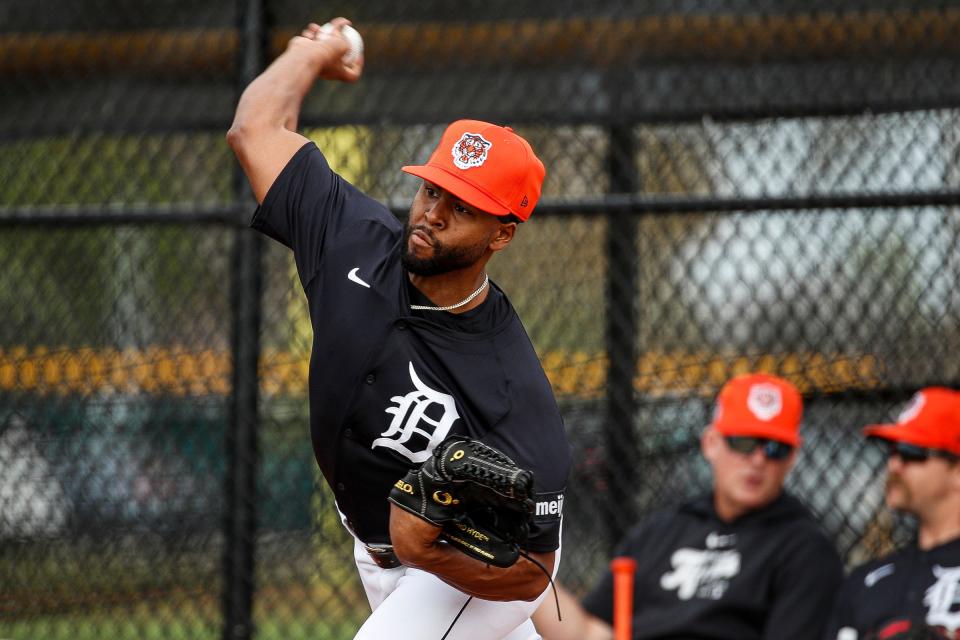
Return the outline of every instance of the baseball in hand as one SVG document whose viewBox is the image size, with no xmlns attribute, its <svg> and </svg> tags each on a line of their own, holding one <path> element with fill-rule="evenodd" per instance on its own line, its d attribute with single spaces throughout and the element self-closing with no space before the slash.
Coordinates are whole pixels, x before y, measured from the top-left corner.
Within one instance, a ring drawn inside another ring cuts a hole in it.
<svg viewBox="0 0 960 640">
<path fill-rule="evenodd" d="M 340 28 L 340 33 L 348 42 L 349 48 L 342 58 L 343 63 L 348 65 L 354 63 L 362 56 L 364 48 L 363 40 L 358 31 L 349 25 L 342 25 Z M 320 32 L 326 34 L 333 33 L 334 26 L 328 23 L 321 27 Z"/>
</svg>

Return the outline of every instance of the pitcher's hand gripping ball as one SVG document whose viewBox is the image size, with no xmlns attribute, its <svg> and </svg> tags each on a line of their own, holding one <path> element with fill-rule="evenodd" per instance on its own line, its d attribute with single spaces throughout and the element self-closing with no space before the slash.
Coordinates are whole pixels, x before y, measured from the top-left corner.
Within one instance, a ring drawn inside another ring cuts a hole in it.
<svg viewBox="0 0 960 640">
<path fill-rule="evenodd" d="M 409 512 L 443 529 L 440 538 L 467 555 L 497 567 L 509 567 L 519 559 L 519 544 L 526 540 L 534 511 L 532 472 L 519 467 L 506 455 L 494 448 L 464 436 L 452 435 L 437 446 L 430 458 L 417 469 L 411 469 L 390 491 L 389 500 Z"/>
<path fill-rule="evenodd" d="M 339 27 L 340 35 L 344 37 L 349 44 L 349 48 L 342 58 L 342 62 L 346 65 L 350 65 L 356 62 L 363 56 L 364 48 L 364 43 L 362 37 L 356 29 L 349 25 L 344 24 Z M 320 33 L 327 34 L 333 33 L 335 28 L 331 23 L 326 23 L 320 27 Z"/>
</svg>

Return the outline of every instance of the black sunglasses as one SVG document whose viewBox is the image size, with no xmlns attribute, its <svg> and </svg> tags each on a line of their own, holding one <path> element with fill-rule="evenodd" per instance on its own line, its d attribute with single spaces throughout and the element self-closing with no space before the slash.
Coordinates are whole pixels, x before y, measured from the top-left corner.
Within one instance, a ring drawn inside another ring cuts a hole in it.
<svg viewBox="0 0 960 640">
<path fill-rule="evenodd" d="M 931 448 L 927 448 L 900 441 L 880 441 L 888 446 L 888 456 L 898 456 L 904 463 L 921 462 L 925 462 L 931 457 L 940 457 L 948 460 L 952 462 L 960 461 L 960 456 L 947 451 Z"/>
<path fill-rule="evenodd" d="M 725 436 L 725 440 L 727 444 L 732 450 L 742 454 L 748 455 L 753 453 L 758 447 L 762 447 L 762 450 L 766 458 L 772 460 L 782 460 L 789 456 L 793 449 L 791 445 L 781 442 L 764 438 L 741 436 Z"/>
</svg>

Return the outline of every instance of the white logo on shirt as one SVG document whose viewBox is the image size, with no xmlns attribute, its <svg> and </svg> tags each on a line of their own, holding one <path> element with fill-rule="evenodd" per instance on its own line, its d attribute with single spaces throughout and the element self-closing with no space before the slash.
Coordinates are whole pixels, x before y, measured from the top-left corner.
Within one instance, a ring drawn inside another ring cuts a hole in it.
<svg viewBox="0 0 960 640">
<path fill-rule="evenodd" d="M 395 396 L 390 399 L 397 405 L 386 408 L 385 413 L 393 414 L 394 418 L 388 428 L 372 444 L 371 448 L 382 447 L 392 449 L 417 464 L 427 460 L 435 447 L 447 437 L 453 424 L 459 417 L 453 396 L 431 389 L 422 382 L 417 375 L 412 362 L 409 362 L 409 373 L 415 389 L 403 396 Z M 414 434 L 425 437 L 425 444 L 413 449 L 408 447 Z M 438 410 L 440 415 L 436 417 Z"/>
<path fill-rule="evenodd" d="M 933 574 L 937 577 L 937 581 L 926 590 L 923 602 L 928 608 L 926 621 L 929 626 L 944 626 L 951 635 L 960 628 L 960 567 L 943 567 L 936 564 L 933 568 Z"/>
<path fill-rule="evenodd" d="M 535 516 L 542 516 L 561 515 L 563 506 L 564 497 L 562 493 L 554 499 L 536 502 L 535 509 Z"/>
<path fill-rule="evenodd" d="M 355 267 L 351 269 L 347 275 L 348 279 L 353 282 L 367 288 L 370 288 L 370 285 L 359 277 L 358 274 L 359 267 Z"/>
<path fill-rule="evenodd" d="M 735 545 L 736 541 L 736 534 L 730 534 L 722 535 L 712 531 L 706 538 L 706 545 L 708 549 L 716 549 L 722 547 L 731 547 Z"/>
<path fill-rule="evenodd" d="M 895 569 L 894 564 L 890 563 L 891 564 L 886 564 L 870 572 L 865 576 L 864 581 L 865 586 L 869 588 L 873 586 L 883 578 L 893 574 Z"/>
<path fill-rule="evenodd" d="M 729 584 L 729 580 L 740 573 L 741 555 L 737 550 L 702 550 L 687 548 L 680 548 L 671 555 L 672 572 L 667 572 L 661 577 L 660 584 L 664 590 L 677 590 L 677 596 L 682 600 L 688 600 L 694 597 L 717 600 L 723 596 Z"/>
</svg>

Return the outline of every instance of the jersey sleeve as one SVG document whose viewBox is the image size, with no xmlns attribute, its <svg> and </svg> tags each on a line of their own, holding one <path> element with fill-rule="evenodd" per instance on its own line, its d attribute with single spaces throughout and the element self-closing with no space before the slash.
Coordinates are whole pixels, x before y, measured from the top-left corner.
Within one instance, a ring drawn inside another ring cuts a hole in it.
<svg viewBox="0 0 960 640">
<path fill-rule="evenodd" d="M 547 436 L 540 442 L 539 453 L 539 467 L 533 467 L 535 480 L 534 485 L 534 514 L 528 539 L 522 546 L 531 552 L 546 553 L 559 549 L 566 486 L 571 460 L 570 447 L 563 430 L 562 422 L 559 418 L 552 437 Z"/>
<path fill-rule="evenodd" d="M 257 208 L 251 223 L 251 227 L 293 250 L 301 283 L 305 288 L 320 267 L 324 246 L 335 239 L 344 228 L 367 218 L 376 217 L 392 228 L 400 225 L 384 206 L 361 192 L 331 169 L 326 159 L 313 142 L 308 142 L 297 151 L 271 186 L 262 204 Z"/>
<path fill-rule="evenodd" d="M 506 453 L 520 467 L 531 471 L 534 476 L 534 514 L 528 538 L 521 546 L 526 550 L 537 553 L 548 553 L 559 549 L 565 490 L 572 462 L 572 454 L 562 417 L 546 375 L 518 318 L 514 314 L 509 332 L 513 337 L 509 340 L 505 340 L 488 360 L 498 362 L 498 372 L 491 375 L 502 375 L 509 398 L 509 410 L 493 428 L 481 435 L 482 440 Z"/>
<path fill-rule="evenodd" d="M 793 544 L 784 550 L 783 560 L 773 575 L 771 605 L 764 627 L 763 638 L 770 640 L 819 640 L 823 635 L 826 622 L 826 614 L 831 610 L 843 576 L 842 564 L 838 554 L 830 541 L 818 531 L 810 529 L 806 535 L 795 535 L 798 544 Z"/>
<path fill-rule="evenodd" d="M 489 444 L 503 451 L 520 467 L 532 471 L 534 475 L 534 512 L 528 537 L 520 546 L 527 551 L 538 553 L 548 553 L 556 550 L 560 547 L 561 525 L 563 516 L 564 494 L 571 461 L 570 447 L 562 427 L 562 421 L 558 415 L 556 424 L 544 429 L 536 446 L 517 446 L 517 441 L 507 441 L 502 438 L 505 430 L 498 428 L 482 439 Z M 527 432 L 531 423 L 521 421 L 520 425 Z M 509 421 L 515 421 L 517 416 L 510 416 Z"/>
</svg>

